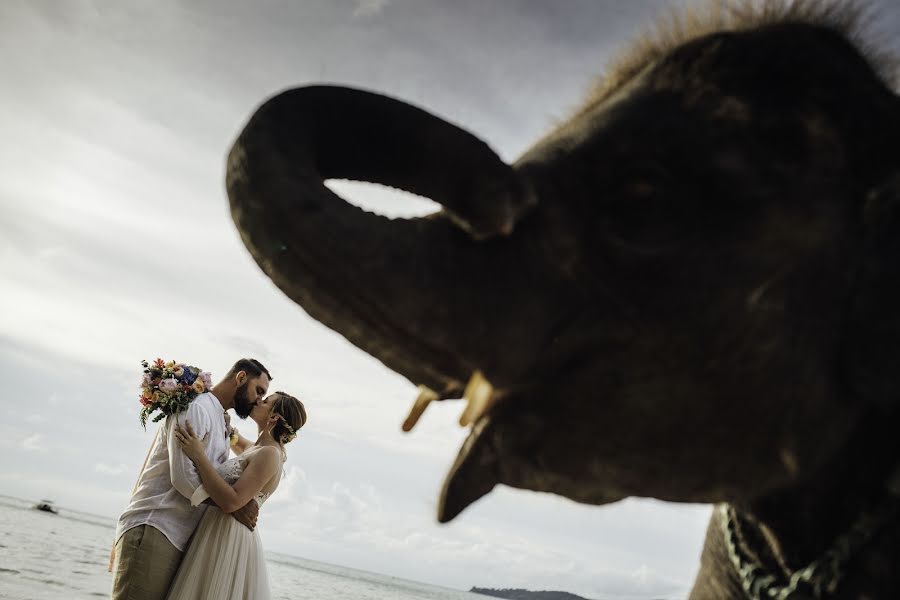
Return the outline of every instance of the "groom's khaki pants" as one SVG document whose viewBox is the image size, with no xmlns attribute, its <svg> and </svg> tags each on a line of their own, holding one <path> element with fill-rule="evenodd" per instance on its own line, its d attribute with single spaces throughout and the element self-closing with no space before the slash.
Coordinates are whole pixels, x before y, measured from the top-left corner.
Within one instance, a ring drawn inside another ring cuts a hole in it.
<svg viewBox="0 0 900 600">
<path fill-rule="evenodd" d="M 116 555 L 113 575 L 112 600 L 164 600 L 182 558 L 182 552 L 175 548 L 159 530 L 149 525 L 140 525 L 125 532 L 116 543 Z"/>
</svg>

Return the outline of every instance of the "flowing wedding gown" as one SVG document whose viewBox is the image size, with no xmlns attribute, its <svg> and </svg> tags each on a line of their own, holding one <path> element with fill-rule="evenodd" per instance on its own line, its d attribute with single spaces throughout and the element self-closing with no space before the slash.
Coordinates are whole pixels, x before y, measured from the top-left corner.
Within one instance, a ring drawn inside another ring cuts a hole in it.
<svg viewBox="0 0 900 600">
<path fill-rule="evenodd" d="M 270 588 L 264 554 L 258 532 L 251 531 L 231 516 L 214 506 L 209 506 L 192 538 L 167 596 L 167 600 L 269 600 Z M 217 469 L 224 479 L 232 484 L 240 477 L 249 455 L 259 447 L 252 447 L 241 454 L 222 463 Z M 254 498 L 261 507 L 277 486 L 277 482 L 270 492 L 258 492 Z M 193 502 L 199 502 L 209 496 L 202 486 L 194 493 Z"/>
</svg>

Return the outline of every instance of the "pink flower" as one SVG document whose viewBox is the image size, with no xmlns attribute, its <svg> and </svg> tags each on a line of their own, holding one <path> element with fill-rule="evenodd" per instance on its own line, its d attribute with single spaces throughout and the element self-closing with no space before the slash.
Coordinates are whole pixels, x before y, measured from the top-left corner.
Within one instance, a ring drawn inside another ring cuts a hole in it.
<svg viewBox="0 0 900 600">
<path fill-rule="evenodd" d="M 142 388 L 143 387 L 149 386 L 151 382 L 151 378 L 149 373 L 144 373 L 143 376 L 141 384 Z"/>
<path fill-rule="evenodd" d="M 171 393 L 175 391 L 178 387 L 178 381 L 174 378 L 169 378 L 162 380 L 159 384 L 159 388 L 161 392 L 167 393 Z"/>
<path fill-rule="evenodd" d="M 212 387 L 211 373 L 204 371 L 200 373 L 200 378 L 204 384 L 207 389 Z"/>
</svg>

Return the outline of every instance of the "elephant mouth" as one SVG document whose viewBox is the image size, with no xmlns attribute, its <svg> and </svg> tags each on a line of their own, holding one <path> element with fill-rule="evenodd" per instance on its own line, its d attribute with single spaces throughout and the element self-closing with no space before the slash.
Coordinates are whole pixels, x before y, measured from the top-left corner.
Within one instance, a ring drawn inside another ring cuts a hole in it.
<svg viewBox="0 0 900 600">
<path fill-rule="evenodd" d="M 629 495 L 604 478 L 590 478 L 572 475 L 573 469 L 554 469 L 548 464 L 561 449 L 583 433 L 571 429 L 572 411 L 561 414 L 556 397 L 580 397 L 568 388 L 582 384 L 579 379 L 592 369 L 589 357 L 597 356 L 596 337 L 592 343 L 580 327 L 581 318 L 570 316 L 560 328 L 559 338 L 570 332 L 568 339 L 576 350 L 577 360 L 567 352 L 556 357 L 550 352 L 542 356 L 554 374 L 552 379 L 544 369 L 510 385 L 496 386 L 479 370 L 474 372 L 460 397 L 464 404 L 458 420 L 459 426 L 469 427 L 469 433 L 447 473 L 439 496 L 437 516 L 439 522 L 449 522 L 469 506 L 501 484 L 521 489 L 554 492 L 580 502 L 599 505 L 620 501 Z M 432 402 L 452 399 L 420 385 L 418 395 L 401 429 L 409 432 Z M 579 439 L 583 451 L 588 452 L 589 440 Z"/>
<path fill-rule="evenodd" d="M 542 414 L 517 404 L 510 396 L 505 401 L 502 397 L 487 404 L 470 424 L 471 428 L 444 480 L 437 505 L 437 520 L 442 523 L 451 521 L 470 505 L 489 493 L 499 484 L 527 490 L 554 492 L 578 501 L 595 505 L 609 504 L 624 499 L 628 494 L 613 491 L 601 480 L 574 480 L 556 475 L 544 462 L 548 432 L 543 429 Z"/>
<path fill-rule="evenodd" d="M 494 412 L 508 394 L 505 390 L 495 388 L 480 371 L 475 371 L 466 386 L 462 395 L 464 406 L 458 420 L 459 426 L 470 427 L 470 433 L 460 449 L 456 460 L 445 478 L 438 504 L 438 522 L 448 522 L 474 501 L 490 492 L 498 480 L 497 453 L 489 436 Z M 424 386 L 420 386 L 418 395 L 402 427 L 403 432 L 410 432 L 431 403 L 442 399 L 438 393 Z"/>
</svg>

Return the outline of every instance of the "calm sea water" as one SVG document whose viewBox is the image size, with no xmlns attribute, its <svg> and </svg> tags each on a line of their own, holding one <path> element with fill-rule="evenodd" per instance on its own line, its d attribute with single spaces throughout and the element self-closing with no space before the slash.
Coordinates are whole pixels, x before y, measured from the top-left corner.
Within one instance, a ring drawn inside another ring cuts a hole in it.
<svg viewBox="0 0 900 600">
<path fill-rule="evenodd" d="M 60 508 L 58 516 L 32 509 L 33 502 L 0 496 L 0 597 L 7 600 L 92 599 L 109 597 L 112 576 L 106 570 L 111 540 L 114 534 L 114 521 Z M 273 600 L 293 600 L 303 598 L 325 600 L 350 598 L 362 600 L 485 600 L 483 596 L 273 553 L 267 553 Z"/>
</svg>

